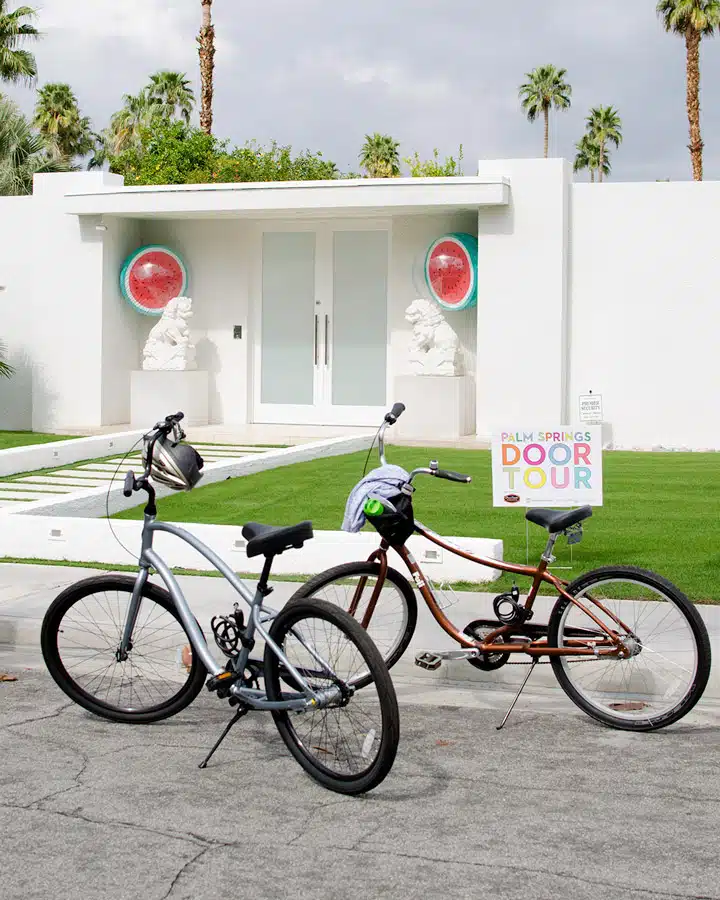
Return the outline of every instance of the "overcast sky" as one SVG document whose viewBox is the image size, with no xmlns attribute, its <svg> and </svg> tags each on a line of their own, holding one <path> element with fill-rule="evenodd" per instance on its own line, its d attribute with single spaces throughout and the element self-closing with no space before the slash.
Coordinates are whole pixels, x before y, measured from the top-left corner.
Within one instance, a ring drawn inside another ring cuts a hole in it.
<svg viewBox="0 0 720 900">
<path fill-rule="evenodd" d="M 239 144 L 253 137 L 264 143 L 273 138 L 296 149 L 320 150 L 344 170 L 357 169 L 357 155 L 366 132 L 388 132 L 401 142 L 402 156 L 416 149 L 425 157 L 437 146 L 443 156 L 465 146 L 465 174 L 474 173 L 476 160 L 542 155 L 542 124 L 528 124 L 518 107 L 517 90 L 527 71 L 546 62 L 566 69 L 573 88 L 573 109 L 553 117 L 551 155 L 572 158 L 589 106 L 608 103 L 620 109 L 626 140 L 613 157 L 614 180 L 686 179 L 691 177 L 685 106 L 685 52 L 683 40 L 665 34 L 655 14 L 655 0 L 517 0 L 501 3 L 484 0 L 258 0 L 215 0 L 213 9 L 217 38 L 214 132 Z M 122 94 L 138 92 L 151 72 L 165 67 L 186 72 L 198 89 L 199 78 L 195 38 L 201 19 L 201 0 L 22 0 L 40 9 L 39 26 L 46 35 L 35 48 L 41 85 L 48 81 L 69 81 L 97 131 L 122 104 Z M 703 124 L 706 178 L 720 178 L 720 45 L 715 38 L 702 43 Z M 27 113 L 33 108 L 34 92 L 19 88 L 8 91 Z"/>
</svg>

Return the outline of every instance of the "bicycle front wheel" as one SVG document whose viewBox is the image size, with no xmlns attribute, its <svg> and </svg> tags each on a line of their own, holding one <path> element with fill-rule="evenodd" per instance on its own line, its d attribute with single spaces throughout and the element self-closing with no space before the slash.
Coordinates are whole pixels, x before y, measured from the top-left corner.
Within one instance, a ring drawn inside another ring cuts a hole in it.
<svg viewBox="0 0 720 900">
<path fill-rule="evenodd" d="M 611 727 L 635 731 L 653 731 L 676 722 L 692 709 L 704 692 L 710 673 L 711 653 L 708 633 L 700 615 L 686 596 L 662 576 L 634 567 L 604 567 L 587 573 L 570 584 L 566 591 L 581 602 L 603 625 L 620 639 L 625 649 L 626 657 L 550 656 L 557 680 L 570 698 L 590 716 Z M 560 596 L 549 620 L 548 646 L 596 646 L 601 654 L 609 648 L 605 633 L 596 622 L 565 597 Z"/>
<path fill-rule="evenodd" d="M 67 588 L 51 604 L 44 618 L 41 633 L 42 652 L 49 671 L 58 686 L 74 701 L 92 713 L 114 721 L 130 723 L 150 723 L 174 715 L 192 702 L 203 686 L 207 672 L 201 661 L 191 649 L 190 641 L 167 591 L 149 582 L 144 587 L 127 658 L 122 659 L 119 650 L 135 583 L 134 578 L 110 575 L 89 578 Z"/>
<path fill-rule="evenodd" d="M 369 791 L 382 782 L 392 768 L 399 741 L 399 713 L 396 695 L 387 669 L 378 650 L 361 626 L 346 613 L 332 604 L 316 600 L 299 600 L 286 606 L 274 620 L 269 633 L 271 638 L 314 691 L 322 691 L 340 687 L 341 695 L 331 706 L 300 711 L 273 710 L 273 716 L 280 735 L 291 753 L 307 773 L 325 787 L 343 794 L 359 794 Z M 280 681 L 293 685 L 289 674 L 270 646 L 265 647 L 265 679 L 268 699 L 275 701 L 289 698 Z M 367 673 L 364 689 L 357 688 L 357 674 Z"/>
<path fill-rule="evenodd" d="M 380 652 L 389 670 L 396 664 L 407 648 L 415 630 L 417 621 L 417 602 L 413 589 L 405 577 L 396 570 L 388 567 L 384 581 L 380 585 L 381 564 L 374 562 L 357 562 L 340 565 L 317 575 L 301 586 L 293 596 L 291 602 L 297 599 L 317 598 L 329 602 L 350 613 L 366 630 Z M 361 677 L 357 684 L 361 687 L 365 681 Z"/>
</svg>

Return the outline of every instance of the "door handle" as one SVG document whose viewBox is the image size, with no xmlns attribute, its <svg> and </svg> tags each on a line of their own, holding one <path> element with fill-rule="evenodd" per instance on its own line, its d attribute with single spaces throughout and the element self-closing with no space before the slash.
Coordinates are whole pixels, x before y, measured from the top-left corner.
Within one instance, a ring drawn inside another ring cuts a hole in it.
<svg viewBox="0 0 720 900">
<path fill-rule="evenodd" d="M 325 318 L 325 344 L 324 348 L 325 358 L 325 366 L 328 366 L 329 362 L 329 347 L 328 343 L 329 337 L 329 317 L 326 313 Z"/>
<path fill-rule="evenodd" d="M 314 336 L 314 365 L 317 366 L 319 361 L 318 352 L 319 351 L 318 344 L 318 338 L 319 318 L 317 314 L 315 315 Z"/>
</svg>

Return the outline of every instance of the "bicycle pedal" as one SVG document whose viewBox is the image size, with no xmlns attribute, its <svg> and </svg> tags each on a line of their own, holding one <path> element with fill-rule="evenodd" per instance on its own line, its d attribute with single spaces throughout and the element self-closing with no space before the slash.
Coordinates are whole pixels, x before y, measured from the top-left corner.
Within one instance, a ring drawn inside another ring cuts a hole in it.
<svg viewBox="0 0 720 900">
<path fill-rule="evenodd" d="M 207 690 L 211 692 L 217 692 L 219 697 L 223 698 L 229 696 L 229 687 L 239 678 L 234 671 L 225 671 L 217 675 L 212 677 L 207 681 L 206 686 Z"/>
<path fill-rule="evenodd" d="M 442 658 L 439 656 L 431 652 L 422 652 L 415 655 L 415 665 L 424 669 L 432 671 L 436 670 L 442 665 Z"/>
</svg>

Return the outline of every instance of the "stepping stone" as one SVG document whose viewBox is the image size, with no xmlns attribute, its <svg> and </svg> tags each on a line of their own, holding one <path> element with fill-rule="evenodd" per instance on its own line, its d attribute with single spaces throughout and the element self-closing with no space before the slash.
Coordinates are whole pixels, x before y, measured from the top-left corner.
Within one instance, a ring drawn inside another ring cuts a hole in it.
<svg viewBox="0 0 720 900">
<path fill-rule="evenodd" d="M 41 484 L 49 486 L 60 486 L 70 488 L 70 492 L 83 488 L 90 488 L 105 487 L 108 485 L 96 480 L 86 480 L 76 479 L 58 478 L 54 476 L 30 476 L 22 479 L 18 482 L 37 484 Z"/>
<path fill-rule="evenodd" d="M 47 500 L 58 499 L 59 495 L 55 492 L 47 492 L 36 490 L 17 490 L 15 491 L 3 491 L 0 495 L 0 502 L 7 500 L 32 502 L 42 500 Z"/>
<path fill-rule="evenodd" d="M 251 452 L 265 452 L 270 449 L 279 449 L 277 448 L 267 448 L 241 445 L 233 446 L 223 446 L 223 447 L 204 445 L 191 442 L 198 450 L 204 450 L 208 453 L 214 453 L 220 455 Z"/>
<path fill-rule="evenodd" d="M 63 494 L 68 492 L 67 489 L 61 488 L 49 488 L 45 489 L 38 487 L 37 488 L 30 486 L 22 486 L 22 490 L 25 493 L 44 493 Z M 0 482 L 0 498 L 8 492 L 13 492 L 19 490 L 21 487 L 17 482 Z"/>
<path fill-rule="evenodd" d="M 81 478 L 87 480 L 97 480 L 101 482 L 108 482 L 112 480 L 112 473 L 103 472 L 83 471 L 76 469 L 70 469 L 68 470 L 59 470 L 52 473 L 52 477 L 75 478 Z"/>
<path fill-rule="evenodd" d="M 81 466 L 76 469 L 76 471 L 105 473 L 112 474 L 118 470 L 118 465 L 96 463 L 98 464 L 90 464 Z"/>
</svg>

